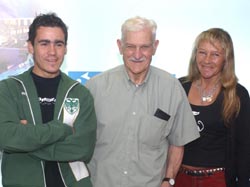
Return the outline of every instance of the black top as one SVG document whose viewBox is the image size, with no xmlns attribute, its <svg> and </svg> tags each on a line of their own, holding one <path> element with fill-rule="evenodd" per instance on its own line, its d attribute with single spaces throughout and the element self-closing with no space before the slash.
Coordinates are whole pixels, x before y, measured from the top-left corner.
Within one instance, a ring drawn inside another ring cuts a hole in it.
<svg viewBox="0 0 250 187">
<path fill-rule="evenodd" d="M 216 159 L 223 160 L 222 153 L 225 149 L 225 160 L 224 162 L 226 170 L 225 171 L 227 187 L 250 187 L 250 127 L 250 100 L 248 91 L 241 85 L 237 83 L 236 90 L 238 97 L 239 95 L 241 108 L 238 116 L 231 122 L 230 127 L 223 128 L 218 120 L 221 113 L 221 105 L 219 105 L 223 100 L 223 94 L 221 93 L 215 102 L 207 107 L 190 106 L 194 109 L 199 111 L 200 110 L 204 115 L 201 119 L 204 120 L 204 119 L 213 118 L 209 119 L 211 124 L 213 120 L 217 121 L 217 126 L 215 132 L 219 133 L 226 132 L 222 139 L 217 136 L 219 135 L 214 135 L 214 138 L 205 138 L 205 143 L 202 141 L 204 134 L 202 133 L 207 131 L 200 132 L 202 137 L 197 140 L 198 143 L 201 140 L 200 145 L 204 146 L 209 139 L 220 138 L 216 141 L 219 143 L 218 148 L 221 147 L 223 151 L 219 154 L 220 155 L 213 155 L 219 158 L 214 159 L 206 157 L 208 156 L 203 157 L 207 159 L 214 163 Z M 186 157 L 184 161 L 188 164 L 187 158 L 189 157 L 189 163 L 193 162 L 197 164 L 201 163 L 205 160 L 197 157 L 199 156 L 197 155 L 204 156 L 204 153 L 197 152 L 192 154 L 199 160 L 191 160 L 190 156 Z M 191 82 L 184 82 L 185 78 L 179 78 L 187 94 L 187 96 L 191 86 Z M 189 148 L 190 148 L 203 150 L 207 148 L 194 148 L 194 144 L 191 143 L 187 146 L 185 146 L 185 153 L 187 147 L 187 154 L 191 155 Z M 224 149 L 222 146 L 224 141 L 224 137 L 226 137 L 226 144 Z M 216 145 L 212 144 L 211 148 L 215 151 Z M 206 110 L 207 114 L 201 110 Z M 217 114 L 213 112 L 217 110 Z M 198 116 L 196 116 L 196 120 L 198 120 Z"/>
<path fill-rule="evenodd" d="M 220 112 L 222 104 L 223 98 L 223 94 L 220 93 L 216 100 L 211 105 L 205 106 L 201 106 L 191 105 L 192 110 L 197 123 L 198 128 L 201 136 L 197 139 L 190 143 L 186 145 L 183 160 L 183 164 L 199 167 L 225 167 L 226 143 L 226 128 L 221 118 Z"/>
<path fill-rule="evenodd" d="M 46 78 L 40 77 L 32 73 L 32 76 L 35 83 L 39 99 L 42 116 L 43 123 L 49 122 L 49 121 L 53 120 L 54 114 L 54 108 L 56 101 L 56 96 L 59 83 L 61 77 L 60 75 L 54 78 Z M 65 187 L 62 180 L 57 163 L 58 162 L 52 161 L 45 161 L 45 171 L 46 187 Z"/>
</svg>

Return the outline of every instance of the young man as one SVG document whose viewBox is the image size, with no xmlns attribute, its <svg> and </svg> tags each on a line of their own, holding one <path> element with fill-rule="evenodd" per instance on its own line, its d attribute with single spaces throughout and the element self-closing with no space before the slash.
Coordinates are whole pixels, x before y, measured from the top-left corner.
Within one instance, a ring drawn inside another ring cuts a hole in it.
<svg viewBox="0 0 250 187">
<path fill-rule="evenodd" d="M 67 41 L 68 35 L 67 28 L 63 21 L 53 13 L 49 14 L 42 14 L 36 17 L 30 26 L 28 36 L 28 50 L 33 55 L 34 61 L 34 66 L 27 71 L 20 75 L 9 78 L 0 82 L 0 146 L 3 150 L 2 167 L 2 180 L 3 186 L 36 187 L 91 187 L 92 185 L 89 178 L 89 174 L 85 164 L 89 161 L 92 155 L 94 148 L 96 136 L 96 117 L 94 107 L 93 99 L 89 91 L 83 86 L 60 71 L 67 49 Z"/>
<path fill-rule="evenodd" d="M 183 146 L 187 143 L 199 137 L 198 130 L 189 104 L 183 88 L 177 79 L 165 71 L 161 70 L 150 65 L 152 58 L 156 51 L 159 42 L 156 38 L 156 24 L 154 21 L 139 17 L 135 17 L 127 20 L 122 26 L 122 37 L 117 42 L 120 52 L 123 57 L 124 64 L 94 77 L 86 85 L 90 90 L 94 98 L 97 117 L 97 141 L 94 155 L 89 165 L 92 176 L 94 187 L 168 187 L 174 185 L 174 179 L 177 173 L 182 160 L 183 152 Z"/>
</svg>

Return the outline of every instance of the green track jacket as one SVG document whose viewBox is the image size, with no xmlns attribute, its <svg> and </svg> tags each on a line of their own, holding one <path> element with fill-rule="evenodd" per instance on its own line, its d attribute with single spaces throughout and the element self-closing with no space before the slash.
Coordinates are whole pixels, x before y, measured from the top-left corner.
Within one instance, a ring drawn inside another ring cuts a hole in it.
<svg viewBox="0 0 250 187">
<path fill-rule="evenodd" d="M 3 151 L 2 164 L 2 182 L 4 187 L 45 187 L 44 164 L 44 160 L 53 161 L 58 161 L 60 172 L 64 183 L 66 187 L 92 187 L 89 176 L 82 177 L 81 172 L 81 166 L 89 162 L 93 153 L 96 137 L 96 116 L 92 97 L 89 91 L 82 85 L 71 79 L 65 74 L 61 72 L 61 77 L 56 98 L 56 103 L 54 113 L 54 119 L 46 124 L 42 124 L 42 119 L 39 102 L 35 86 L 31 75 L 32 68 L 20 75 L 0 81 L 0 147 Z M 79 112 L 73 124 L 74 130 L 74 134 L 69 124 L 63 123 L 66 111 L 73 113 L 78 109 Z M 22 118 L 28 121 L 28 125 L 23 125 L 19 122 Z M 70 165 L 69 162 L 76 163 L 76 169 Z M 78 101 L 76 104 L 71 101 Z"/>
</svg>

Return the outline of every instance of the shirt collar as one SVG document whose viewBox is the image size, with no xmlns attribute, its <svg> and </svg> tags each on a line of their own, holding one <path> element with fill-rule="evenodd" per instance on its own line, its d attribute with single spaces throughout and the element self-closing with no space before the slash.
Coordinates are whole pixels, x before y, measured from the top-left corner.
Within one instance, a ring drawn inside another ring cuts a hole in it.
<svg viewBox="0 0 250 187">
<path fill-rule="evenodd" d="M 124 65 L 123 66 L 122 68 L 124 80 L 126 86 L 128 90 L 134 87 L 134 86 L 139 87 L 147 83 L 149 79 L 151 72 L 151 65 L 148 72 L 146 76 L 144 82 L 139 85 L 135 85 L 131 80 L 128 74 Z"/>
</svg>

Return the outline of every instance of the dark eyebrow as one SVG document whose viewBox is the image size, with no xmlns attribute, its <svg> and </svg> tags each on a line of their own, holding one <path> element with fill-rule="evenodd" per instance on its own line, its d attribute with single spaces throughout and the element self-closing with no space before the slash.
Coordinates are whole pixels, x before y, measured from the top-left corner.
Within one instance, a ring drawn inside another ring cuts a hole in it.
<svg viewBox="0 0 250 187">
<path fill-rule="evenodd" d="M 57 43 L 64 44 L 65 44 L 65 42 L 61 40 L 57 40 L 53 41 L 45 39 L 41 39 L 43 40 L 39 40 L 38 43 L 52 43 L 59 44 Z"/>
</svg>

